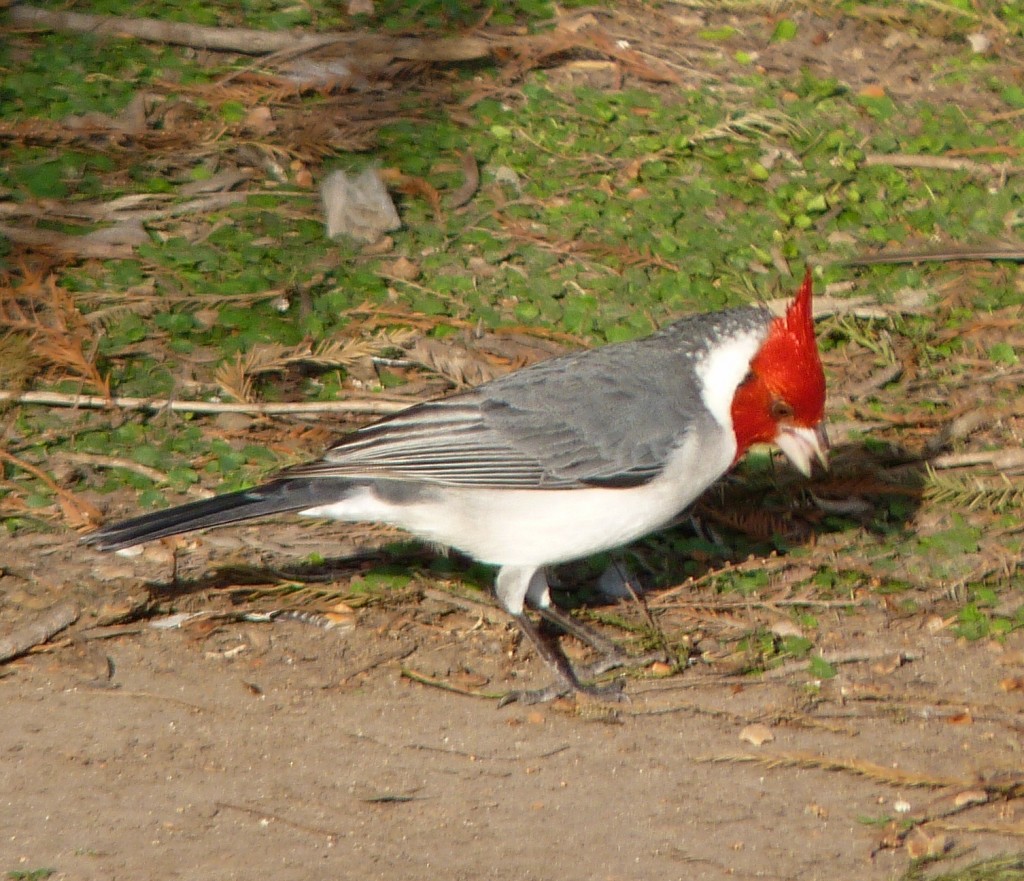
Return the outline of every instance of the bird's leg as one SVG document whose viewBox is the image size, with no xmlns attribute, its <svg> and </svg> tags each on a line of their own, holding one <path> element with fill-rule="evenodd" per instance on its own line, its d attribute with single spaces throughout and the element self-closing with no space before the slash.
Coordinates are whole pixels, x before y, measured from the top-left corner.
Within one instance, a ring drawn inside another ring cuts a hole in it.
<svg viewBox="0 0 1024 881">
<path fill-rule="evenodd" d="M 581 683 L 570 663 L 556 642 L 546 637 L 526 615 L 524 608 L 527 599 L 543 615 L 551 606 L 548 584 L 543 571 L 524 567 L 504 567 L 499 571 L 496 583 L 496 592 L 499 599 L 515 620 L 521 631 L 533 645 L 542 659 L 555 676 L 555 683 L 545 689 L 534 691 L 512 691 L 501 700 L 500 706 L 513 702 L 534 703 L 549 701 L 568 694 L 582 693 L 606 699 L 622 699 L 621 687 L 605 688 L 587 686 Z M 559 618 L 567 618 L 561 613 L 556 613 L 554 620 L 559 623 Z"/>
<path fill-rule="evenodd" d="M 513 616 L 522 633 L 528 638 L 554 675 L 556 680 L 551 686 L 538 690 L 512 691 L 505 695 L 499 702 L 499 707 L 514 702 L 532 704 L 551 701 L 560 697 L 581 693 L 598 699 L 618 701 L 625 700 L 620 681 L 608 686 L 592 686 L 581 683 L 569 661 L 556 643 L 546 638 L 524 612 Z"/>
<path fill-rule="evenodd" d="M 583 674 L 584 678 L 594 678 L 612 670 L 627 666 L 642 667 L 654 662 L 666 660 L 666 652 L 654 652 L 638 657 L 631 657 L 620 647 L 599 633 L 560 609 L 551 602 L 546 579 L 543 581 L 544 591 L 539 591 L 536 582 L 541 573 L 537 574 L 531 582 L 527 597 L 544 619 L 566 633 L 575 637 L 600 655 L 600 660 L 589 666 Z M 636 599 L 636 593 L 631 590 L 632 596 Z"/>
<path fill-rule="evenodd" d="M 566 633 L 576 638 L 604 657 L 610 658 L 615 657 L 624 658 L 625 656 L 621 649 L 611 641 L 553 605 L 547 605 L 537 609 L 538 613 L 546 620 Z"/>
<path fill-rule="evenodd" d="M 589 628 L 555 606 L 551 600 L 549 584 L 544 570 L 540 569 L 533 573 L 527 587 L 525 601 L 539 613 L 541 617 L 565 633 L 574 636 L 600 654 L 606 657 L 623 654 L 614 643 Z"/>
<path fill-rule="evenodd" d="M 612 670 L 624 667 L 643 667 L 655 662 L 664 662 L 667 654 L 663 651 L 655 651 L 641 656 L 631 656 L 611 641 L 553 605 L 538 609 L 539 614 L 546 620 L 587 645 L 601 656 L 600 660 L 586 667 L 583 678 L 594 678 Z"/>
<path fill-rule="evenodd" d="M 530 704 L 550 701 L 586 689 L 579 681 L 569 661 L 557 645 L 543 634 L 539 630 L 524 612 L 513 616 L 521 632 L 526 636 L 555 677 L 555 683 L 545 689 L 526 691 L 511 691 L 500 700 L 499 707 L 514 702 Z"/>
</svg>

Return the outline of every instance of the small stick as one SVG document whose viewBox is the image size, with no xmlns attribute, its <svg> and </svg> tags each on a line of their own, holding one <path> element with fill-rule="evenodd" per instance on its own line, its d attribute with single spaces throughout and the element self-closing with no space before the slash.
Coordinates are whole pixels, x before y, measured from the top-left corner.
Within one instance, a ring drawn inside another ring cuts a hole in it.
<svg viewBox="0 0 1024 881">
<path fill-rule="evenodd" d="M 375 38 L 357 32 L 313 35 L 297 35 L 292 31 L 275 32 L 242 28 L 225 28 L 143 18 L 109 16 L 46 10 L 17 4 L 8 10 L 8 20 L 15 26 L 50 30 L 112 35 L 215 51 L 225 51 L 253 55 L 285 51 L 303 51 L 330 46 L 341 46 L 365 61 L 382 52 L 405 61 L 442 62 L 472 61 L 488 57 L 494 49 L 529 41 L 512 37 L 498 37 L 492 40 L 482 36 L 461 36 L 450 38 L 385 37 Z"/>
<path fill-rule="evenodd" d="M 1005 177 L 1006 175 L 1024 172 L 1024 167 L 1014 166 L 1007 163 L 993 164 L 980 163 L 967 159 L 917 154 L 888 154 L 868 153 L 863 161 L 866 166 L 889 166 L 899 168 L 910 168 L 968 172 L 976 175 Z"/>
<path fill-rule="evenodd" d="M 130 471 L 146 478 L 158 484 L 165 484 L 168 480 L 167 474 L 156 469 L 123 457 L 110 457 L 97 454 L 66 452 L 62 451 L 58 454 L 60 458 L 73 463 L 93 466 L 99 468 L 120 468 Z"/>
<path fill-rule="evenodd" d="M 490 692 L 481 690 L 461 688 L 444 680 L 430 676 L 403 665 L 400 670 L 401 676 L 419 684 L 470 697 L 480 697 L 492 700 L 500 699 L 506 695 L 502 692 Z"/>
<path fill-rule="evenodd" d="M 79 618 L 79 609 L 70 603 L 63 603 L 50 608 L 43 615 L 0 640 L 0 663 L 4 663 L 29 651 L 36 646 L 46 642 L 56 634 L 68 627 Z"/>
<path fill-rule="evenodd" d="M 1024 467 L 1024 451 L 1014 448 L 1002 448 L 994 450 L 960 453 L 951 453 L 938 456 L 928 460 L 929 466 L 936 469 L 950 469 L 986 465 L 1001 471 L 1013 471 Z"/>
<path fill-rule="evenodd" d="M 380 400 L 356 400 L 319 402 L 243 403 L 192 401 L 123 397 L 107 397 L 91 395 L 68 394 L 53 392 L 28 392 L 22 393 L 0 390 L 0 402 L 7 401 L 15 403 L 91 409 L 114 409 L 156 412 L 165 411 L 206 414 L 237 413 L 256 415 L 271 415 L 337 413 L 376 415 L 386 415 L 398 412 L 412 405 L 416 401 Z"/>
<path fill-rule="evenodd" d="M 1001 248 L 979 249 L 964 248 L 929 252 L 925 251 L 896 251 L 862 255 L 842 261 L 844 265 L 855 266 L 928 262 L 975 261 L 989 262 L 994 261 L 1024 262 L 1024 249 Z"/>
</svg>

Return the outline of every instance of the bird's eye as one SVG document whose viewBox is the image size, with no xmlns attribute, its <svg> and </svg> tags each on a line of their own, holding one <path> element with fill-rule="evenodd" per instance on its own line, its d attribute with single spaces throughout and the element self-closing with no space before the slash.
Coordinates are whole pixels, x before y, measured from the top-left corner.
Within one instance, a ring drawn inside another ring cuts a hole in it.
<svg viewBox="0 0 1024 881">
<path fill-rule="evenodd" d="M 772 402 L 770 410 L 770 415 L 774 421 L 780 421 L 792 418 L 794 414 L 793 406 L 781 399 L 777 399 Z"/>
</svg>

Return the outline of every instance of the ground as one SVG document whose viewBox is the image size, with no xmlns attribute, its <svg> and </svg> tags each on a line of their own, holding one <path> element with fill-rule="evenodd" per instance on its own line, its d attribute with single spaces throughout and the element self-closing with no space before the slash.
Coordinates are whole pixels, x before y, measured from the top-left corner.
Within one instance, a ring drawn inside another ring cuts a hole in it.
<svg viewBox="0 0 1024 881">
<path fill-rule="evenodd" d="M 61 878 L 421 878 L 440 872 L 449 878 L 566 879 L 724 878 L 887 879 L 902 875 L 910 848 L 955 848 L 975 859 L 1013 849 L 1020 808 L 1000 796 L 999 785 L 1018 783 L 1022 757 L 1020 693 L 999 686 L 1024 664 L 1024 639 L 965 643 L 932 618 L 892 616 L 874 603 L 827 621 L 820 648 L 841 670 L 832 680 L 813 682 L 804 663 L 755 680 L 704 661 L 675 676 L 629 679 L 624 702 L 522 706 L 423 684 L 435 678 L 466 693 L 546 684 L 547 673 L 485 598 L 454 598 L 425 586 L 419 599 L 349 613 L 343 607 L 326 620 L 238 621 L 231 586 L 189 588 L 176 607 L 199 615 L 186 621 L 144 615 L 121 625 L 103 622 L 140 616 L 143 602 L 167 600 L 164 589 L 138 587 L 144 574 L 156 585 L 170 576 L 166 551 L 114 562 L 67 542 L 38 538 L 21 546 L 22 609 L 51 600 L 45 588 L 79 600 L 84 613 L 67 640 L 8 665 L 1 683 L 7 721 L 1 728 L 3 851 L 8 871 L 53 867 Z M 217 534 L 215 553 L 237 559 L 250 554 L 262 527 Z M 273 526 L 274 540 L 287 546 L 329 541 L 328 526 L 308 531 L 283 523 Z M 883 818 L 900 816 L 933 819 L 909 846 Z M 190 547 L 201 569 L 211 545 L 201 538 Z M 693 603 L 716 601 L 695 588 Z M 969 815 L 941 817 L 972 803 Z"/>
<path fill-rule="evenodd" d="M 910 494 L 903 514 L 917 535 L 975 536 L 952 563 L 940 542 L 927 546 L 946 576 L 898 547 L 875 559 L 870 531 L 808 529 L 790 557 L 727 560 L 729 571 L 768 573 L 764 587 L 723 593 L 707 576 L 615 605 L 591 603 L 582 613 L 637 655 L 652 612 L 681 664 L 649 664 L 625 674 L 622 702 L 587 700 L 498 706 L 501 693 L 547 685 L 548 673 L 487 593 L 489 575 L 453 559 L 448 579 L 429 549 L 377 550 L 393 533 L 283 519 L 152 545 L 136 557 L 107 556 L 79 546 L 72 529 L 22 530 L 2 539 L 0 649 L 30 634 L 0 669 L 0 870 L 12 878 L 127 879 L 471 879 L 625 881 L 744 878 L 881 881 L 903 877 L 915 858 L 945 857 L 941 871 L 1021 849 L 1024 748 L 1024 629 L 967 638 L 960 628 L 964 586 L 1005 572 L 1009 589 L 992 603 L 1007 622 L 1021 603 L 1020 581 L 1010 582 L 1021 549 L 993 561 L 1003 533 L 965 509 L 966 526 Z M 901 100 L 958 98 L 1000 112 L 990 92 L 922 76 L 943 55 L 945 34 L 894 28 L 883 41 L 875 19 L 816 18 L 803 11 L 796 40 L 761 46 L 760 64 L 790 75 L 805 65 L 855 91 L 878 89 Z M 878 504 L 867 478 L 907 463 L 857 441 L 853 405 L 871 388 L 884 406 L 911 393 L 876 374 L 874 362 L 854 359 L 851 346 L 826 354 L 831 401 L 846 419 L 837 429 L 837 467 L 858 504 Z M 608 25 L 617 37 L 683 70 L 690 56 L 661 44 L 643 15 L 624 15 Z M 963 429 L 977 451 L 1019 443 L 1024 427 L 1018 404 L 993 427 Z M 1000 385 L 1019 386 L 1020 374 L 981 375 L 989 362 L 964 363 L 980 377 L 949 390 L 950 399 L 967 405 Z M 350 592 L 352 579 L 383 568 L 413 575 L 395 591 Z M 818 595 L 810 578 L 825 558 L 858 578 Z M 623 69 L 585 59 L 549 76 L 619 78 Z M 809 638 L 814 654 L 765 657 L 752 633 L 772 643 Z M 132 492 L 87 496 L 112 516 L 136 510 Z M 723 23 L 680 6 L 680 28 Z M 898 598 L 878 589 L 881 572 L 910 585 Z M 951 424 L 956 412 L 914 437 L 922 446 Z M 71 625 L 36 632 L 57 610 Z M 565 638 L 566 653 L 582 663 L 588 651 Z M 912 391 L 922 400 L 939 393 L 924 383 Z M 795 497 L 802 487 L 791 475 L 782 487 Z M 643 67 L 627 56 L 626 76 Z M 815 621 L 793 619 L 796 606 Z M 952 293 L 942 309 L 961 307 Z"/>
</svg>

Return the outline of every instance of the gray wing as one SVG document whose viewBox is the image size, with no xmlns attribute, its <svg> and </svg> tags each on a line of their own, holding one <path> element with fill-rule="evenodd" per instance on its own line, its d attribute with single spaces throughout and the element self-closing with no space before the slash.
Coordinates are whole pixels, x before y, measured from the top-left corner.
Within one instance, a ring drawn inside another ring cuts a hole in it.
<svg viewBox="0 0 1024 881">
<path fill-rule="evenodd" d="M 722 431 L 704 407 L 693 368 L 706 335 L 671 332 L 682 324 L 645 340 L 603 347 L 546 361 L 453 397 L 421 404 L 351 434 L 330 449 L 320 461 L 283 471 L 285 477 L 327 476 L 384 478 L 421 481 L 438 485 L 490 488 L 574 488 L 597 485 L 624 486 L 643 484 L 659 474 L 673 451 L 692 430 Z"/>
</svg>

